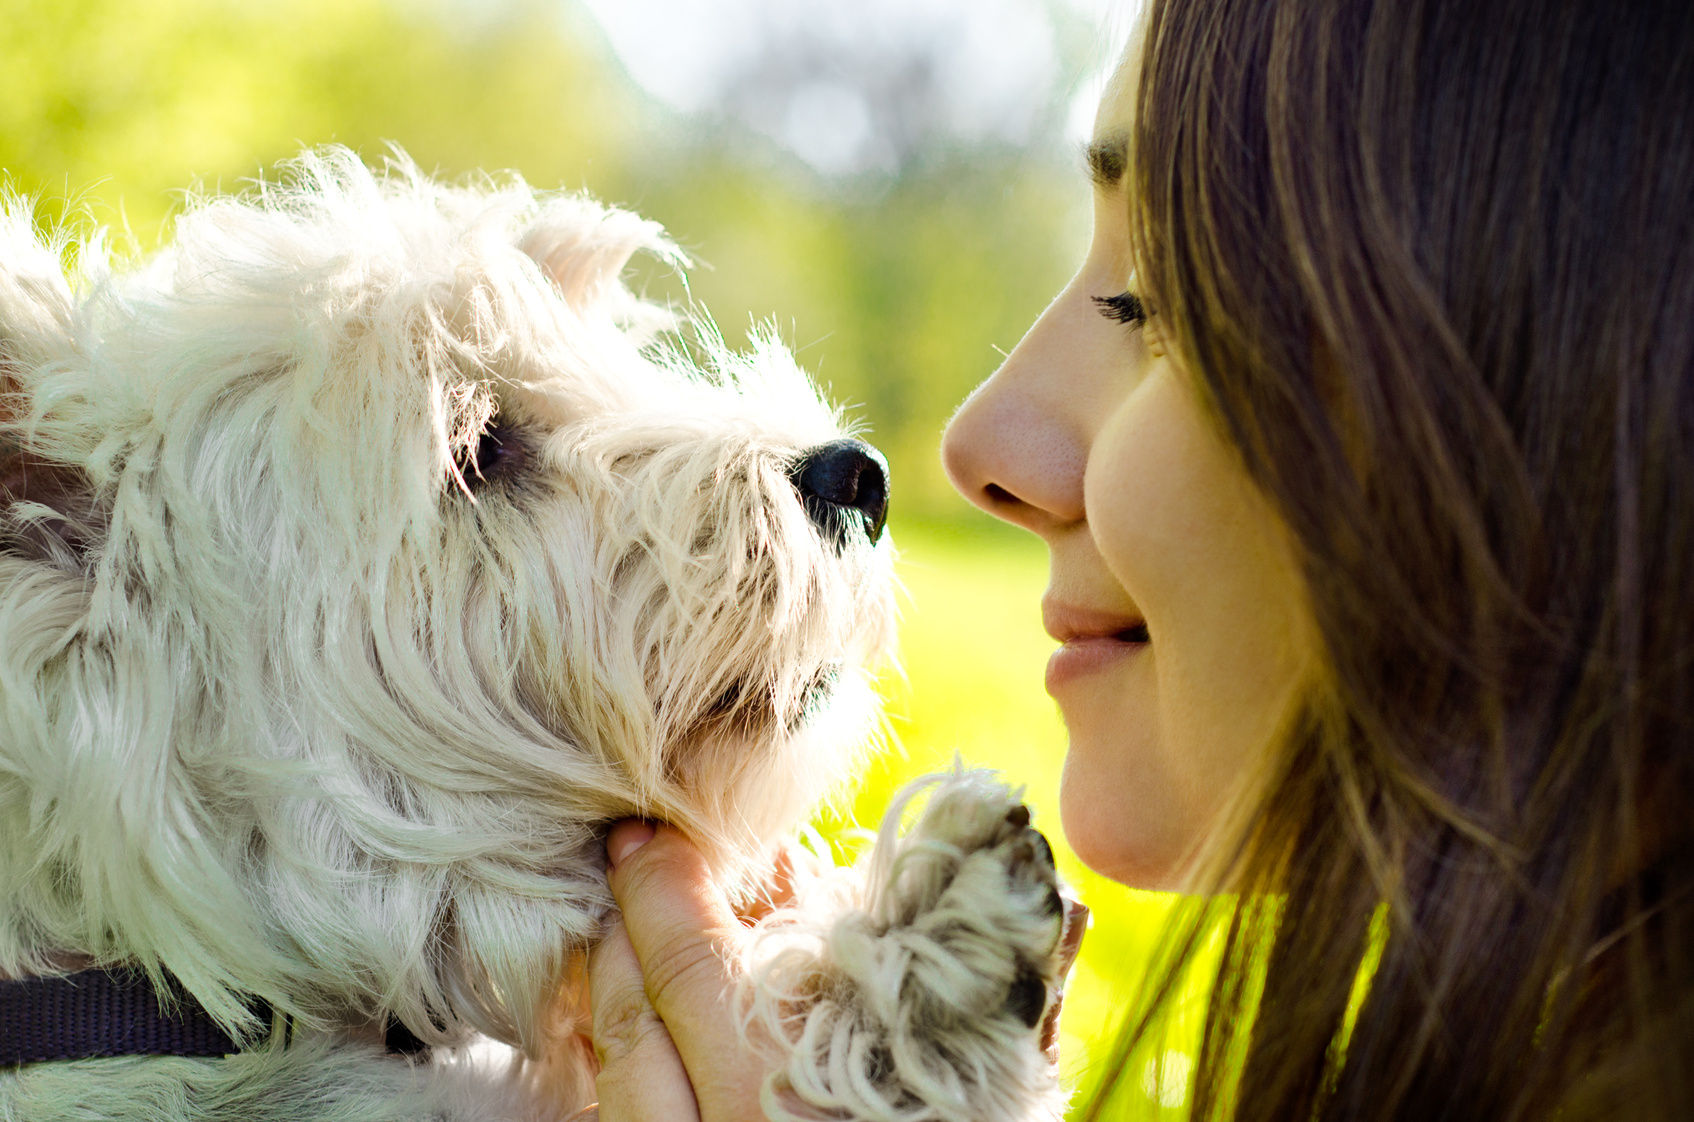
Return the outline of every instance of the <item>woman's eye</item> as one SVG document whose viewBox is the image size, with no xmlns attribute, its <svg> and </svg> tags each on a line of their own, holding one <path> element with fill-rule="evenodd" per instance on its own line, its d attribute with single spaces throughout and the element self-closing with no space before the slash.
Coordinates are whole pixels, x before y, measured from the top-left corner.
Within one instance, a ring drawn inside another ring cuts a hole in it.
<svg viewBox="0 0 1694 1122">
<path fill-rule="evenodd" d="M 1143 301 L 1133 293 L 1127 291 L 1113 296 L 1095 296 L 1091 298 L 1104 316 L 1116 322 L 1139 328 L 1147 322 L 1148 314 Z"/>
</svg>

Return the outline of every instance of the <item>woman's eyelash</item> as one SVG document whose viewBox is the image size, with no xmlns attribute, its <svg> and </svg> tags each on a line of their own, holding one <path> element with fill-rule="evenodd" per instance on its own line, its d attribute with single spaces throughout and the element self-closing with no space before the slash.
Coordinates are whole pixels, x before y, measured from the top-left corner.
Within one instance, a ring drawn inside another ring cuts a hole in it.
<svg viewBox="0 0 1694 1122">
<path fill-rule="evenodd" d="M 1148 313 L 1143 301 L 1136 295 L 1128 291 L 1112 296 L 1095 296 L 1091 298 L 1103 315 L 1116 322 L 1136 327 L 1142 326 L 1148 318 Z"/>
</svg>

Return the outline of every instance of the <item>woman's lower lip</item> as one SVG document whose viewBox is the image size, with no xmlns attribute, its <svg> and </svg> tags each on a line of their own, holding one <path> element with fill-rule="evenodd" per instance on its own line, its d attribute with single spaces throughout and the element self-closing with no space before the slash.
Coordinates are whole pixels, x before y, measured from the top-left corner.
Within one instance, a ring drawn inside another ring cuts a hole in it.
<svg viewBox="0 0 1694 1122">
<path fill-rule="evenodd" d="M 1148 644 L 1144 642 L 1130 642 L 1111 636 L 1072 639 L 1054 651 L 1047 664 L 1045 678 L 1047 692 L 1052 696 L 1067 683 L 1115 664 L 1142 651 Z"/>
</svg>

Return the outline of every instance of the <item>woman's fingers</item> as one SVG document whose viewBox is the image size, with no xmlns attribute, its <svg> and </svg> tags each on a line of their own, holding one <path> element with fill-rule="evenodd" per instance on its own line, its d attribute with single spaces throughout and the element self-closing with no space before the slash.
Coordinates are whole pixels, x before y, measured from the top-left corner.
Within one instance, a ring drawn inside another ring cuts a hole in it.
<svg viewBox="0 0 1694 1122">
<path fill-rule="evenodd" d="M 596 1083 L 600 1112 L 586 1116 L 583 1122 L 699 1122 L 691 1080 L 663 1022 L 647 999 L 640 965 L 622 923 L 615 923 L 590 955 L 588 972 L 595 1050 L 601 1066 Z"/>
<path fill-rule="evenodd" d="M 732 1122 L 760 1118 L 759 1091 L 764 1072 L 764 1061 L 742 1043 L 732 999 L 736 942 L 745 930 L 712 880 L 705 859 L 682 834 L 670 827 L 625 821 L 614 828 L 608 839 L 611 887 L 623 912 L 623 925 L 644 981 L 644 994 L 649 1006 L 661 1019 L 688 1074 L 703 1122 Z M 599 998 L 596 994 L 596 1036 L 598 1042 Z M 618 1116 L 607 1114 L 607 1122 L 623 1122 Z"/>
</svg>

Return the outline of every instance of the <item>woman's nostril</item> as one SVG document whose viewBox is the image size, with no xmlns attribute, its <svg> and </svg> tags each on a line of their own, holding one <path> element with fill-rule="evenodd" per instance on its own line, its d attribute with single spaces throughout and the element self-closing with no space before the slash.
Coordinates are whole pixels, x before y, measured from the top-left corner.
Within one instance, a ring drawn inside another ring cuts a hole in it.
<svg viewBox="0 0 1694 1122">
<path fill-rule="evenodd" d="M 984 493 L 996 505 L 1012 504 L 1018 501 L 1013 494 L 996 484 L 990 483 L 984 487 Z"/>
</svg>

